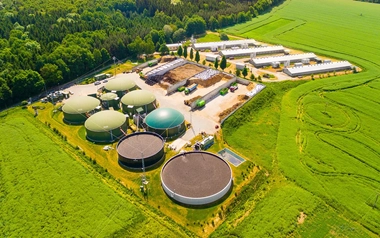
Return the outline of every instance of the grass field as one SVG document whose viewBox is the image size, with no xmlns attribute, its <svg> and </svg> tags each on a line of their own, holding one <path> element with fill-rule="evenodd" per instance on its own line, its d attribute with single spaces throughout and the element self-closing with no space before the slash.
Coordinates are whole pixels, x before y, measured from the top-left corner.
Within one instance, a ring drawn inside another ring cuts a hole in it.
<svg viewBox="0 0 380 238">
<path fill-rule="evenodd" d="M 314 1 L 291 0 L 286 2 L 267 14 L 261 16 L 247 23 L 225 29 L 226 33 L 246 37 L 301 50 L 314 52 L 324 56 L 347 60 L 363 68 L 362 73 L 315 80 L 298 86 L 281 96 L 282 100 L 273 99 L 275 105 L 268 104 L 269 109 L 258 108 L 227 121 L 223 128 L 227 132 L 224 137 L 228 143 L 268 170 L 273 180 L 266 186 L 269 191 L 264 197 L 251 205 L 259 207 L 259 211 L 246 214 L 246 218 L 233 226 L 235 233 L 244 236 L 264 235 L 248 224 L 262 224 L 257 222 L 267 217 L 261 211 L 268 206 L 275 211 L 295 202 L 287 199 L 293 193 L 284 188 L 276 189 L 278 181 L 288 184 L 294 191 L 293 184 L 298 186 L 297 190 L 300 194 L 317 198 L 304 201 L 310 209 L 304 223 L 290 229 L 293 235 L 310 237 L 337 236 L 357 237 L 376 236 L 380 235 L 380 209 L 376 199 L 380 192 L 380 138 L 379 134 L 380 106 L 380 44 L 380 36 L 375 32 L 380 32 L 380 5 L 351 1 L 328 0 Z M 272 236 L 285 236 L 292 226 L 289 220 L 294 221 L 295 211 L 292 216 L 273 211 L 272 220 L 283 219 L 282 225 L 262 229 L 271 231 Z M 277 97 L 278 91 L 274 89 L 273 98 Z M 230 121 L 240 119 L 240 125 Z M 223 232 L 224 224 L 216 232 Z M 303 188 L 307 193 L 298 191 Z M 250 120 L 242 120 L 245 116 Z M 310 212 L 314 216 L 310 220 Z M 279 230 L 284 232 L 275 233 Z"/>
<path fill-rule="evenodd" d="M 212 42 L 221 41 L 220 38 L 220 37 L 219 33 L 215 32 L 206 32 L 208 33 L 204 36 L 200 38 L 197 38 L 197 42 L 199 43 L 208 42 Z M 239 37 L 229 36 L 229 40 L 237 40 L 242 39 Z"/>
<path fill-rule="evenodd" d="M 117 193 L 115 189 L 102 182 L 102 178 L 84 164 L 75 160 L 75 149 L 65 150 L 65 143 L 32 116 L 28 111 L 17 108 L 1 114 L 0 141 L 0 233 L 0 237 L 16 237 L 20 236 L 49 237 L 55 236 L 68 237 L 103 237 L 107 236 L 122 237 L 140 237 L 145 235 L 166 236 L 185 236 L 184 232 L 177 230 L 176 224 L 170 224 L 166 221 L 159 222 L 160 218 L 156 215 L 151 216 L 149 212 L 134 204 L 139 202 L 128 197 L 124 198 Z"/>
</svg>

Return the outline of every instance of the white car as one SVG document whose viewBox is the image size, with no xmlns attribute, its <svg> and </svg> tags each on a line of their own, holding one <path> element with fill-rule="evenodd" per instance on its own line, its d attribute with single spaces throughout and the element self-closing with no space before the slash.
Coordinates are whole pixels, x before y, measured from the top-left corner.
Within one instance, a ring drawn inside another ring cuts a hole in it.
<svg viewBox="0 0 380 238">
<path fill-rule="evenodd" d="M 102 83 L 100 81 L 96 81 L 94 84 L 94 85 L 98 85 Z"/>
</svg>

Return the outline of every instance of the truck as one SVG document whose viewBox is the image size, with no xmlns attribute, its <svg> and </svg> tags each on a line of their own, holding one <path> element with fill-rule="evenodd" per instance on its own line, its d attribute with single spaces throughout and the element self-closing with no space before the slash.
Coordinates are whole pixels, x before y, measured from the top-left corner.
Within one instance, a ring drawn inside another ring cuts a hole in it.
<svg viewBox="0 0 380 238">
<path fill-rule="evenodd" d="M 234 83 L 232 83 L 229 88 L 231 92 L 233 92 L 238 89 L 238 86 L 236 82 Z"/>
<path fill-rule="evenodd" d="M 148 66 L 150 67 L 154 66 L 158 64 L 158 60 L 152 60 L 148 62 Z"/>
<path fill-rule="evenodd" d="M 191 86 L 186 87 L 184 91 L 186 95 L 187 95 L 193 91 L 197 88 L 198 84 L 194 84 L 196 83 L 189 85 Z"/>
<path fill-rule="evenodd" d="M 213 136 L 209 136 L 207 137 L 200 142 L 200 147 L 202 150 L 206 150 L 214 144 L 214 138 Z"/>
</svg>

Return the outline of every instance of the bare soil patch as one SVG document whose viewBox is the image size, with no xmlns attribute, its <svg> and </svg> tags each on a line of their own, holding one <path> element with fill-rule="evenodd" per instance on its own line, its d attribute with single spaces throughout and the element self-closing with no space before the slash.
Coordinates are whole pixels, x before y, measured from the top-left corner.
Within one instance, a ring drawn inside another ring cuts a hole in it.
<svg viewBox="0 0 380 238">
<path fill-rule="evenodd" d="M 206 88 L 211 86 L 217 83 L 222 80 L 224 80 L 226 81 L 232 78 L 232 76 L 226 74 L 220 73 L 213 76 L 206 80 L 204 80 L 196 78 L 191 78 L 188 83 L 189 84 L 196 83 L 200 86 Z"/>
<path fill-rule="evenodd" d="M 300 224 L 304 223 L 305 220 L 307 216 L 305 213 L 301 212 L 300 213 L 300 214 L 298 218 L 297 223 Z"/>
<path fill-rule="evenodd" d="M 192 64 L 185 64 L 185 65 L 178 67 L 172 70 L 171 70 L 165 74 L 164 73 L 163 80 L 165 82 L 167 82 L 171 84 L 174 84 L 192 76 L 205 70 L 205 69 L 196 65 Z"/>
</svg>

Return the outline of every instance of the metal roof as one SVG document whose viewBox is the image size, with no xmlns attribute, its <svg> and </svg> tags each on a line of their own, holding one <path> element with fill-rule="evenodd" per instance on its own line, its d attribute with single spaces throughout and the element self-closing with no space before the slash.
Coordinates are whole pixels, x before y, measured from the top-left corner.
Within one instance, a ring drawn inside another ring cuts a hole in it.
<svg viewBox="0 0 380 238">
<path fill-rule="evenodd" d="M 253 39 L 245 39 L 243 40 L 237 40 L 227 41 L 213 42 L 195 43 L 193 44 L 194 48 L 198 49 L 199 48 L 210 48 L 223 47 L 224 45 L 227 47 L 239 45 L 245 44 L 254 45 L 256 44 L 256 41 Z"/>
<path fill-rule="evenodd" d="M 101 97 L 100 97 L 102 101 L 109 101 L 114 100 L 118 98 L 118 95 L 114 93 L 110 92 L 108 93 L 104 93 L 106 94 L 101 95 Z"/>
<path fill-rule="evenodd" d="M 317 72 L 325 72 L 337 70 L 340 70 L 344 68 L 350 69 L 353 66 L 347 61 L 340 61 L 338 62 L 324 63 L 311 65 L 303 66 L 288 68 L 284 69 L 284 72 L 291 75 L 297 75 L 310 73 Z"/>
<path fill-rule="evenodd" d="M 308 59 L 318 57 L 313 53 L 307 53 L 303 54 L 298 54 L 286 55 L 269 57 L 253 58 L 252 59 L 253 64 L 261 65 L 262 64 L 269 64 L 273 62 L 280 62 L 296 60 L 300 60 L 308 58 Z"/>
<path fill-rule="evenodd" d="M 134 81 L 130 79 L 126 78 L 115 78 L 111 80 L 110 80 L 106 83 L 105 88 L 109 91 L 114 91 L 112 90 L 118 91 L 122 91 L 129 90 L 135 87 L 136 85 Z"/>
<path fill-rule="evenodd" d="M 86 120 L 85 125 L 86 129 L 96 132 L 104 132 L 112 130 L 122 126 L 126 121 L 126 119 L 125 115 L 119 112 L 111 110 L 104 110 L 106 111 L 101 111 L 96 113 L 91 116 Z"/>
<path fill-rule="evenodd" d="M 180 125 L 184 122 L 184 116 L 178 111 L 174 109 L 170 108 L 158 108 L 150 113 L 145 117 L 144 122 L 150 127 L 156 129 L 168 129 L 176 127 Z"/>
<path fill-rule="evenodd" d="M 259 54 L 274 52 L 279 52 L 284 50 L 284 47 L 280 45 L 276 46 L 261 47 L 249 48 L 232 50 L 221 50 L 220 53 L 225 56 L 228 57 L 228 56 L 243 55 L 249 55 L 254 53 Z"/>
<path fill-rule="evenodd" d="M 88 112 L 94 110 L 98 105 L 99 107 L 100 102 L 99 100 L 93 97 L 87 96 L 78 96 L 70 98 L 66 101 L 62 108 L 62 111 L 69 114 L 80 114 Z"/>
<path fill-rule="evenodd" d="M 125 105 L 141 106 L 149 104 L 155 101 L 157 99 L 156 98 L 153 93 L 149 92 L 151 91 L 141 90 L 136 90 L 134 91 L 128 92 L 127 94 L 122 97 L 121 102 Z"/>
</svg>

